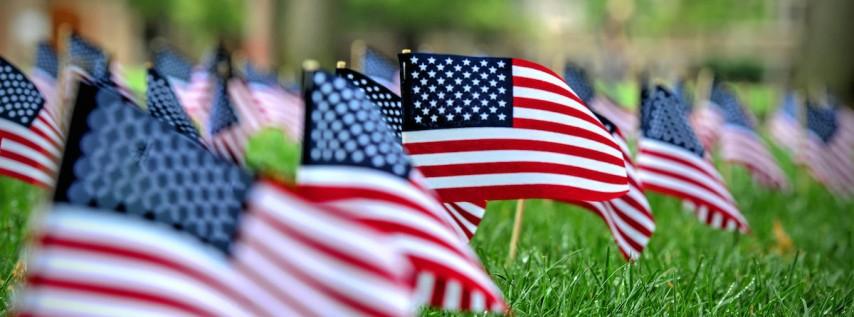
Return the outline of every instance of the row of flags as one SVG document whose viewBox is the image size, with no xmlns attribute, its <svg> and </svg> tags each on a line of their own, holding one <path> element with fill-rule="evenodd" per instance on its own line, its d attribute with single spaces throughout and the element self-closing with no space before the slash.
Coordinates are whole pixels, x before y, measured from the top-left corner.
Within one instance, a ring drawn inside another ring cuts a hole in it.
<svg viewBox="0 0 854 317">
<path fill-rule="evenodd" d="M 684 88 L 643 87 L 639 116 L 634 116 L 606 97 L 597 95 L 584 71 L 568 69 L 566 79 L 536 63 L 521 59 L 402 52 L 397 66 L 370 53 L 380 66 L 365 61 L 364 69 L 380 68 L 371 75 L 342 67 L 334 73 L 308 68 L 300 96 L 269 75 L 247 65 L 241 75 L 233 69 L 228 51 L 220 48 L 204 65 L 194 66 L 174 51 L 160 50 L 148 71 L 145 111 L 127 90 L 106 53 L 72 35 L 68 59 L 74 72 L 55 71 L 48 57 L 28 76 L 4 60 L 0 64 L 0 173 L 54 190 L 51 209 L 37 227 L 29 272 L 16 308 L 24 314 L 125 315 L 141 313 L 215 315 L 409 315 L 420 305 L 475 312 L 506 312 L 508 305 L 468 242 L 476 232 L 489 200 L 551 199 L 584 207 L 602 218 L 626 260 L 637 260 L 657 227 L 644 192 L 656 191 L 683 200 L 702 222 L 717 228 L 749 232 L 749 226 L 711 160 L 710 147 L 720 143 L 724 159 L 747 166 L 762 183 L 781 188 L 789 186 L 755 129 L 755 123 L 727 87 L 715 86 L 707 108 L 718 126 L 701 137 Z M 246 144 L 251 135 L 266 127 L 280 128 L 302 145 L 302 160 L 293 185 L 245 169 Z M 832 123 L 837 112 L 813 112 L 816 146 L 834 145 L 828 153 L 804 158 L 820 168 L 817 178 L 837 176 L 844 181 L 854 180 L 838 162 L 851 153 L 849 125 Z M 53 74 L 53 90 L 41 89 L 35 77 Z M 73 108 L 49 103 L 49 93 L 60 101 L 74 95 Z M 78 82 L 73 92 L 60 93 L 60 82 Z M 631 155 L 629 140 L 637 140 L 637 155 Z"/>
</svg>

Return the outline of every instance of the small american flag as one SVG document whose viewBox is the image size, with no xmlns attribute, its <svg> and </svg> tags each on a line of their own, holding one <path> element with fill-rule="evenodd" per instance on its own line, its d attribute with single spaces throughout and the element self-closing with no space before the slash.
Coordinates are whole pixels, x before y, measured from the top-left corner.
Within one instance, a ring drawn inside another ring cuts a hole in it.
<svg viewBox="0 0 854 317">
<path fill-rule="evenodd" d="M 159 73 L 156 69 L 149 69 L 147 77 L 147 89 L 146 93 L 147 107 L 148 112 L 154 117 L 170 125 L 178 131 L 194 140 L 201 140 L 198 130 L 184 110 L 166 78 Z"/>
<path fill-rule="evenodd" d="M 577 93 L 582 100 L 595 112 L 604 117 L 609 119 L 611 123 L 615 124 L 624 135 L 633 135 L 637 129 L 637 116 L 631 111 L 619 105 L 610 98 L 601 94 L 596 94 L 593 86 L 586 72 L 581 68 L 573 64 L 568 64 L 565 69 L 565 79 L 572 90 Z"/>
<path fill-rule="evenodd" d="M 0 56 L 0 174 L 45 188 L 52 187 L 60 158 L 63 144 L 62 133 L 54 118 L 45 107 L 45 100 L 36 87 L 21 71 Z"/>
<path fill-rule="evenodd" d="M 336 71 L 337 76 L 347 79 L 352 85 L 361 89 L 365 95 L 365 97 L 378 107 L 383 116 L 384 121 L 391 128 L 399 143 L 402 132 L 402 110 L 400 97 L 386 87 L 375 81 L 365 75 L 350 69 L 343 68 Z M 453 218 L 456 228 L 467 240 L 471 240 L 484 214 L 486 206 L 486 201 L 478 202 L 443 202 L 443 204 Z"/>
<path fill-rule="evenodd" d="M 471 201 L 540 198 L 570 201 L 587 200 L 608 200 L 625 194 L 629 189 L 623 154 L 608 132 L 560 76 L 540 65 L 521 59 L 478 57 L 416 53 L 399 55 L 402 65 L 403 119 L 403 141 L 414 162 L 426 177 L 426 182 L 448 201 Z"/>
<path fill-rule="evenodd" d="M 274 73 L 263 73 L 255 69 L 251 64 L 247 63 L 245 67 L 245 76 L 247 83 L 247 87 L 258 108 L 260 117 L 264 126 L 270 126 L 283 128 L 286 133 L 294 140 L 301 140 L 303 127 L 304 113 L 302 98 L 288 91 L 279 83 L 278 79 Z"/>
<path fill-rule="evenodd" d="M 284 186 L 266 180 L 255 184 L 241 168 L 219 159 L 166 124 L 154 120 L 134 106 L 128 106 L 116 98 L 96 98 L 95 86 L 82 86 L 73 116 L 71 136 L 52 208 L 38 228 L 24 288 L 16 296 L 15 310 L 21 315 L 214 316 L 402 316 L 412 314 L 411 288 L 404 279 L 408 273 L 405 259 L 391 248 L 385 237 L 344 214 L 310 204 Z"/>
<path fill-rule="evenodd" d="M 792 156 L 799 152 L 804 136 L 802 125 L 798 119 L 799 115 L 798 96 L 793 90 L 786 93 L 780 106 L 775 112 L 770 120 L 769 126 L 770 134 L 776 144 L 788 151 Z"/>
<path fill-rule="evenodd" d="M 349 84 L 346 80 L 322 71 L 307 74 L 310 81 L 304 96 L 307 114 L 302 163 L 296 177 L 303 193 L 314 200 L 352 214 L 368 225 L 386 233 L 392 240 L 392 244 L 408 257 L 418 275 L 410 280 L 417 286 L 417 302 L 443 308 L 481 312 L 485 310 L 500 312 L 506 308 L 500 291 L 483 269 L 475 253 L 453 229 L 452 220 L 433 192 L 425 187 L 417 170 L 410 162 L 391 129 L 384 121 L 379 108 L 367 99 L 361 89 Z"/>
<path fill-rule="evenodd" d="M 722 119 L 723 125 L 719 127 L 721 154 L 724 160 L 740 164 L 749 169 L 755 179 L 766 186 L 782 189 L 786 189 L 789 185 L 785 175 L 778 165 L 772 154 L 768 150 L 765 144 L 755 130 L 755 121 L 746 111 L 732 91 L 718 84 L 713 90 L 711 96 L 711 107 Z"/>
<path fill-rule="evenodd" d="M 154 54 L 154 67 L 168 79 L 185 110 L 192 120 L 198 123 L 202 123 L 207 122 L 211 106 L 212 86 L 212 77 L 207 67 L 193 67 L 190 61 L 182 55 L 171 49 L 163 48 Z"/>
<path fill-rule="evenodd" d="M 637 174 L 627 142 L 618 127 L 603 116 L 599 116 L 600 120 L 613 135 L 623 154 L 625 159 L 630 188 L 628 193 L 623 196 L 611 200 L 598 202 L 594 201 L 581 202 L 580 205 L 589 209 L 598 214 L 607 224 L 622 255 L 628 260 L 637 260 L 648 243 L 651 236 L 655 230 L 655 224 L 649 203 L 643 193 L 643 185 Z"/>
<path fill-rule="evenodd" d="M 242 165 L 244 162 L 245 150 L 248 140 L 249 134 L 244 125 L 241 124 L 235 111 L 232 105 L 232 100 L 229 94 L 226 86 L 228 82 L 224 79 L 220 79 L 214 86 L 213 98 L 214 102 L 210 115 L 208 127 L 207 142 L 212 151 L 225 158 Z"/>
<path fill-rule="evenodd" d="M 389 89 L 399 95 L 400 93 L 400 72 L 394 60 L 371 48 L 366 48 L 362 61 L 362 72 L 371 78 Z"/>
<path fill-rule="evenodd" d="M 852 144 L 850 139 L 851 135 L 845 136 L 842 125 L 843 121 L 839 120 L 838 109 L 830 106 L 824 107 L 809 102 L 806 109 L 807 121 L 807 136 L 803 150 L 799 153 L 803 161 L 807 165 L 814 176 L 818 180 L 839 196 L 848 197 L 854 195 L 854 161 L 852 161 Z"/>
<path fill-rule="evenodd" d="M 71 65 L 70 69 L 71 73 L 89 81 L 105 87 L 113 87 L 125 97 L 135 101 L 135 97 L 127 85 L 123 69 L 118 63 L 113 63 L 105 52 L 95 44 L 77 34 L 72 34 L 69 40 L 69 58 Z"/>
<path fill-rule="evenodd" d="M 743 232 L 748 231 L 748 224 L 738 209 L 733 198 L 727 189 L 720 175 L 705 155 L 706 153 L 690 126 L 676 96 L 662 86 L 658 86 L 653 89 L 643 89 L 641 100 L 641 136 L 639 140 L 639 152 L 637 162 L 638 173 L 644 189 L 677 197 L 692 204 L 700 220 L 716 228 L 737 229 Z"/>
<path fill-rule="evenodd" d="M 47 42 L 40 42 L 37 47 L 35 64 L 30 76 L 32 81 L 45 99 L 45 108 L 54 118 L 55 122 L 60 123 L 63 116 L 60 107 L 61 104 L 59 99 L 58 90 L 59 76 L 58 78 L 59 66 L 58 56 L 52 46 Z"/>
</svg>

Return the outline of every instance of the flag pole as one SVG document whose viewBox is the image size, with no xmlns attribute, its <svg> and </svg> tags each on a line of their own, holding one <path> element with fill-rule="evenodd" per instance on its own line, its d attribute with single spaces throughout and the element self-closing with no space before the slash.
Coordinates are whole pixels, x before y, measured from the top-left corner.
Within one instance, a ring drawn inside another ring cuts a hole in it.
<svg viewBox="0 0 854 317">
<path fill-rule="evenodd" d="M 71 64 L 70 52 L 68 45 L 72 32 L 71 26 L 67 23 L 63 23 L 58 26 L 56 44 L 56 51 L 58 63 L 57 68 L 57 88 L 55 94 L 60 107 L 57 110 L 59 116 L 58 123 L 64 133 L 70 124 L 70 118 L 67 104 L 66 103 L 66 94 L 72 79 L 66 70 Z"/>
<path fill-rule="evenodd" d="M 336 69 L 343 69 L 347 67 L 347 63 L 345 61 L 341 60 L 338 60 L 336 64 Z"/>
<path fill-rule="evenodd" d="M 350 53 L 350 59 L 351 69 L 358 70 L 364 72 L 364 65 L 362 65 L 362 62 L 366 53 L 367 47 L 363 40 L 358 39 L 351 42 Z"/>
<path fill-rule="evenodd" d="M 518 199 L 517 201 L 513 229 L 511 236 L 507 261 L 507 265 L 511 264 L 515 259 L 517 251 L 518 240 L 520 235 L 522 222 L 524 213 L 524 199 Z"/>
</svg>

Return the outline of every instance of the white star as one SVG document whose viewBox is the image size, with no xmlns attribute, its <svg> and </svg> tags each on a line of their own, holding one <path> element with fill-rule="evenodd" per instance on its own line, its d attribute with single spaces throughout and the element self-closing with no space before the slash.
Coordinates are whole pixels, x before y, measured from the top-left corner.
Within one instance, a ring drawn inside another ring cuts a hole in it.
<svg viewBox="0 0 854 317">
<path fill-rule="evenodd" d="M 421 106 L 421 102 L 419 101 L 415 101 L 414 104 L 416 108 L 420 108 Z"/>
<path fill-rule="evenodd" d="M 429 109 L 427 108 L 423 108 L 422 111 L 423 114 L 425 115 L 429 114 Z"/>
<path fill-rule="evenodd" d="M 471 74 L 472 73 L 466 72 L 463 73 L 464 78 L 469 78 Z"/>
<path fill-rule="evenodd" d="M 482 65 L 480 66 L 487 66 L 487 61 L 485 60 L 481 60 L 480 64 Z"/>
<path fill-rule="evenodd" d="M 426 79 L 421 79 L 420 81 L 422 85 L 426 85 L 428 82 L 428 80 Z"/>
<path fill-rule="evenodd" d="M 477 72 L 480 70 L 480 67 L 476 65 L 472 67 L 472 71 Z"/>
<path fill-rule="evenodd" d="M 426 70 L 427 66 L 426 64 L 419 64 L 418 66 L 421 71 Z"/>
<path fill-rule="evenodd" d="M 475 113 L 478 113 L 479 112 L 481 108 L 478 106 L 476 106 L 472 108 Z"/>
<path fill-rule="evenodd" d="M 431 64 L 433 64 L 435 62 L 435 58 L 433 58 L 432 56 L 428 58 L 428 62 Z"/>
<path fill-rule="evenodd" d="M 489 97 L 491 100 L 495 100 L 497 97 L 498 96 L 494 93 L 491 93 L 489 96 Z"/>
<path fill-rule="evenodd" d="M 431 92 L 435 92 L 436 88 L 437 87 L 433 85 L 429 85 L 431 86 L 428 86 L 428 88 L 430 91 Z"/>
<path fill-rule="evenodd" d="M 498 116 L 500 121 L 501 119 L 502 121 L 505 120 L 506 116 L 506 115 L 502 113 L 503 114 L 499 114 Z"/>
<path fill-rule="evenodd" d="M 436 73 L 435 72 L 431 70 L 431 71 L 428 72 L 429 77 L 433 78 L 433 76 L 434 78 Z"/>
<path fill-rule="evenodd" d="M 485 92 L 484 93 L 488 92 L 489 89 L 488 86 L 481 86 L 481 92 Z"/>
<path fill-rule="evenodd" d="M 459 65 L 455 65 L 454 68 L 455 71 L 460 71 L 462 68 L 463 67 Z"/>
<path fill-rule="evenodd" d="M 437 103 L 437 101 L 435 100 L 430 100 L 429 102 L 431 107 L 436 107 Z"/>
<path fill-rule="evenodd" d="M 498 89 L 499 93 L 504 94 L 506 91 L 506 89 L 502 87 L 501 87 Z"/>
<path fill-rule="evenodd" d="M 490 86 L 494 86 L 493 87 L 497 85 L 497 82 L 494 80 L 492 80 L 489 82 Z"/>
<path fill-rule="evenodd" d="M 438 116 L 434 114 L 434 115 L 431 116 L 431 121 L 436 122 L 438 118 Z"/>
<path fill-rule="evenodd" d="M 449 71 L 445 73 L 446 77 L 451 78 L 453 78 L 454 74 L 454 72 L 450 71 Z"/>
<path fill-rule="evenodd" d="M 462 80 L 459 78 L 458 78 L 454 79 L 454 80 L 457 85 L 461 84 Z"/>
<path fill-rule="evenodd" d="M 456 99 L 460 99 L 462 97 L 462 93 L 461 92 L 457 92 L 454 94 Z"/>
<path fill-rule="evenodd" d="M 411 74 L 413 78 L 419 78 L 419 75 L 421 75 L 417 72 L 412 72 Z"/>
<path fill-rule="evenodd" d="M 410 59 L 411 63 L 417 63 L 418 59 L 416 56 L 412 56 Z"/>
<path fill-rule="evenodd" d="M 471 114 L 467 113 L 466 112 L 463 116 L 466 121 L 470 120 Z"/>
<path fill-rule="evenodd" d="M 423 100 L 427 100 L 429 96 L 428 95 L 427 93 L 422 93 L 421 96 Z"/>
<path fill-rule="evenodd" d="M 485 98 L 484 100 L 479 101 L 481 102 L 481 105 L 485 106 L 489 103 L 488 102 Z"/>
<path fill-rule="evenodd" d="M 464 86 L 463 87 L 464 91 L 466 92 L 470 91 L 471 87 L 472 86 L 466 85 Z"/>
<path fill-rule="evenodd" d="M 444 107 L 440 107 L 439 109 L 438 107 L 438 111 L 440 114 L 444 114 L 446 109 Z"/>
<path fill-rule="evenodd" d="M 468 66 L 470 64 L 470 60 L 469 59 L 465 59 L 464 61 L 463 59 L 463 65 Z"/>
<path fill-rule="evenodd" d="M 504 61 L 499 61 L 497 64 L 499 68 L 503 68 L 505 65 Z"/>
<path fill-rule="evenodd" d="M 491 113 L 495 113 L 497 110 L 497 108 L 495 107 L 490 107 L 489 109 Z"/>
<path fill-rule="evenodd" d="M 485 79 L 483 80 L 487 79 L 488 75 L 489 74 L 483 73 L 480 74 L 481 79 Z"/>
<path fill-rule="evenodd" d="M 446 90 L 446 91 L 450 92 L 453 91 L 454 87 L 453 85 L 447 85 L 445 86 Z"/>
<path fill-rule="evenodd" d="M 479 99 L 480 97 L 480 93 L 476 92 L 472 94 L 473 98 L 475 99 Z"/>
<path fill-rule="evenodd" d="M 479 79 L 475 79 L 472 81 L 474 85 L 480 85 L 480 81 Z"/>
<path fill-rule="evenodd" d="M 462 107 L 458 106 L 454 108 L 455 112 L 460 113 L 462 109 Z"/>
<path fill-rule="evenodd" d="M 486 120 L 488 118 L 488 114 L 487 113 L 484 113 L 480 114 L 480 116 L 482 120 Z"/>
<path fill-rule="evenodd" d="M 498 70 L 494 67 L 490 67 L 489 69 L 490 73 L 494 73 Z"/>
<path fill-rule="evenodd" d="M 449 114 L 446 115 L 446 117 L 448 121 L 452 121 L 454 117 L 454 115 L 449 113 Z"/>
<path fill-rule="evenodd" d="M 506 77 L 504 74 L 499 74 L 498 77 L 500 81 L 504 81 Z"/>
<path fill-rule="evenodd" d="M 464 100 L 463 101 L 464 105 L 468 106 L 469 104 L 470 106 L 471 100 L 467 99 L 466 99 Z"/>
<path fill-rule="evenodd" d="M 421 87 L 419 86 L 414 86 L 413 89 L 413 93 L 417 94 L 420 93 Z"/>
<path fill-rule="evenodd" d="M 415 119 L 416 123 L 421 123 L 423 118 L 419 115 L 420 116 L 416 116 Z"/>
<path fill-rule="evenodd" d="M 449 106 L 453 106 L 454 102 L 454 100 L 450 99 L 446 101 L 446 104 Z"/>
<path fill-rule="evenodd" d="M 449 57 L 448 58 L 447 57 L 445 61 L 447 65 L 448 63 L 449 65 L 452 64 L 453 60 Z"/>
<path fill-rule="evenodd" d="M 437 80 L 438 84 L 443 85 L 445 81 L 445 79 L 444 78 L 440 78 Z"/>
<path fill-rule="evenodd" d="M 445 67 L 444 65 L 440 64 L 438 66 L 437 64 L 437 68 L 439 71 L 443 71 Z"/>
<path fill-rule="evenodd" d="M 437 95 L 439 99 L 444 99 L 445 97 L 445 93 L 443 92 L 439 92 Z"/>
</svg>

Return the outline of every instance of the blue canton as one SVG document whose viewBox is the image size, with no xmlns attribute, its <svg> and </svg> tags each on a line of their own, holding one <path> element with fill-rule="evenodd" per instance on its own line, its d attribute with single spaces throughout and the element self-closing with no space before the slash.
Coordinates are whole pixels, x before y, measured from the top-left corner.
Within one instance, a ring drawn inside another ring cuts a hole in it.
<svg viewBox="0 0 854 317">
<path fill-rule="evenodd" d="M 564 79 L 570 87 L 583 102 L 589 106 L 595 94 L 595 92 L 586 71 L 577 65 L 569 63 L 565 66 L 564 75 Z"/>
<path fill-rule="evenodd" d="M 646 89 L 642 89 L 641 100 L 641 130 L 644 137 L 671 144 L 693 153 L 700 157 L 704 156 L 704 149 L 688 123 L 684 112 L 682 108 L 678 103 L 678 98 L 671 92 L 659 85 L 654 90 Z"/>
<path fill-rule="evenodd" d="M 81 68 L 91 76 L 97 79 L 109 78 L 109 63 L 107 55 L 99 48 L 94 44 L 89 42 L 78 35 L 75 34 L 70 37 L 70 43 L 69 48 L 71 63 Z"/>
<path fill-rule="evenodd" d="M 198 131 L 191 121 L 178 100 L 167 80 L 154 69 L 149 69 L 147 80 L 147 89 L 146 94 L 147 104 L 147 108 L 150 114 L 161 121 L 166 123 L 173 127 L 179 132 L 195 140 L 199 139 Z"/>
<path fill-rule="evenodd" d="M 408 178 L 412 167 L 407 156 L 392 131 L 385 122 L 377 106 L 368 100 L 362 90 L 350 84 L 344 79 L 322 71 L 310 74 L 310 87 L 305 91 L 306 113 L 306 135 L 303 146 L 303 156 L 302 161 L 304 165 L 329 165 L 363 167 L 385 172 L 403 178 Z"/>
<path fill-rule="evenodd" d="M 246 61 L 244 68 L 244 77 L 248 82 L 253 83 L 257 83 L 266 85 L 271 86 L 278 86 L 279 82 L 277 74 L 274 72 L 264 72 L 259 70 L 250 63 Z"/>
<path fill-rule="evenodd" d="M 29 81 L 23 73 L 0 56 L 0 118 L 16 123 L 25 127 L 29 127 L 36 118 L 45 103 L 44 99 L 33 83 Z"/>
<path fill-rule="evenodd" d="M 238 118 L 232 106 L 229 95 L 227 91 L 227 81 L 223 79 L 219 79 L 214 85 L 213 90 L 213 103 L 209 121 L 210 130 L 210 135 L 215 135 L 221 131 L 229 128 L 238 124 L 239 122 Z"/>
<path fill-rule="evenodd" d="M 685 80 L 678 80 L 674 86 L 674 93 L 679 99 L 679 103 L 682 107 L 686 114 L 690 114 L 693 110 L 693 97 L 688 89 L 687 85 Z"/>
<path fill-rule="evenodd" d="M 398 55 L 402 62 L 401 75 L 402 79 L 401 88 L 404 111 L 403 131 L 474 127 L 511 127 L 513 118 L 512 61 L 507 58 L 477 57 L 450 55 L 416 53 Z"/>
<path fill-rule="evenodd" d="M 339 69 L 335 72 L 338 76 L 346 79 L 353 85 L 360 88 L 365 94 L 366 98 L 379 107 L 385 121 L 400 141 L 402 136 L 402 124 L 403 120 L 401 102 L 401 98 L 383 85 L 376 82 L 367 76 L 349 69 Z"/>
<path fill-rule="evenodd" d="M 731 90 L 720 85 L 715 85 L 712 90 L 710 99 L 717 107 L 719 112 L 722 116 L 727 124 L 731 124 L 752 130 L 754 125 L 735 95 Z"/>
<path fill-rule="evenodd" d="M 390 59 L 373 49 L 367 48 L 364 55 L 362 69 L 366 75 L 383 79 L 389 82 L 392 82 L 397 72 L 397 65 Z"/>
<path fill-rule="evenodd" d="M 39 42 L 37 49 L 35 67 L 43 71 L 51 76 L 52 78 L 57 79 L 58 77 L 58 58 L 55 51 L 48 42 Z"/>
<path fill-rule="evenodd" d="M 830 143 L 837 131 L 838 125 L 836 109 L 829 107 L 823 107 L 808 101 L 807 106 L 807 128 L 821 138 L 824 143 Z"/>
<path fill-rule="evenodd" d="M 165 48 L 155 53 L 154 59 L 154 68 L 160 73 L 166 76 L 180 79 L 184 81 L 189 81 L 193 66 L 186 58 L 175 51 L 170 49 Z"/>
</svg>

